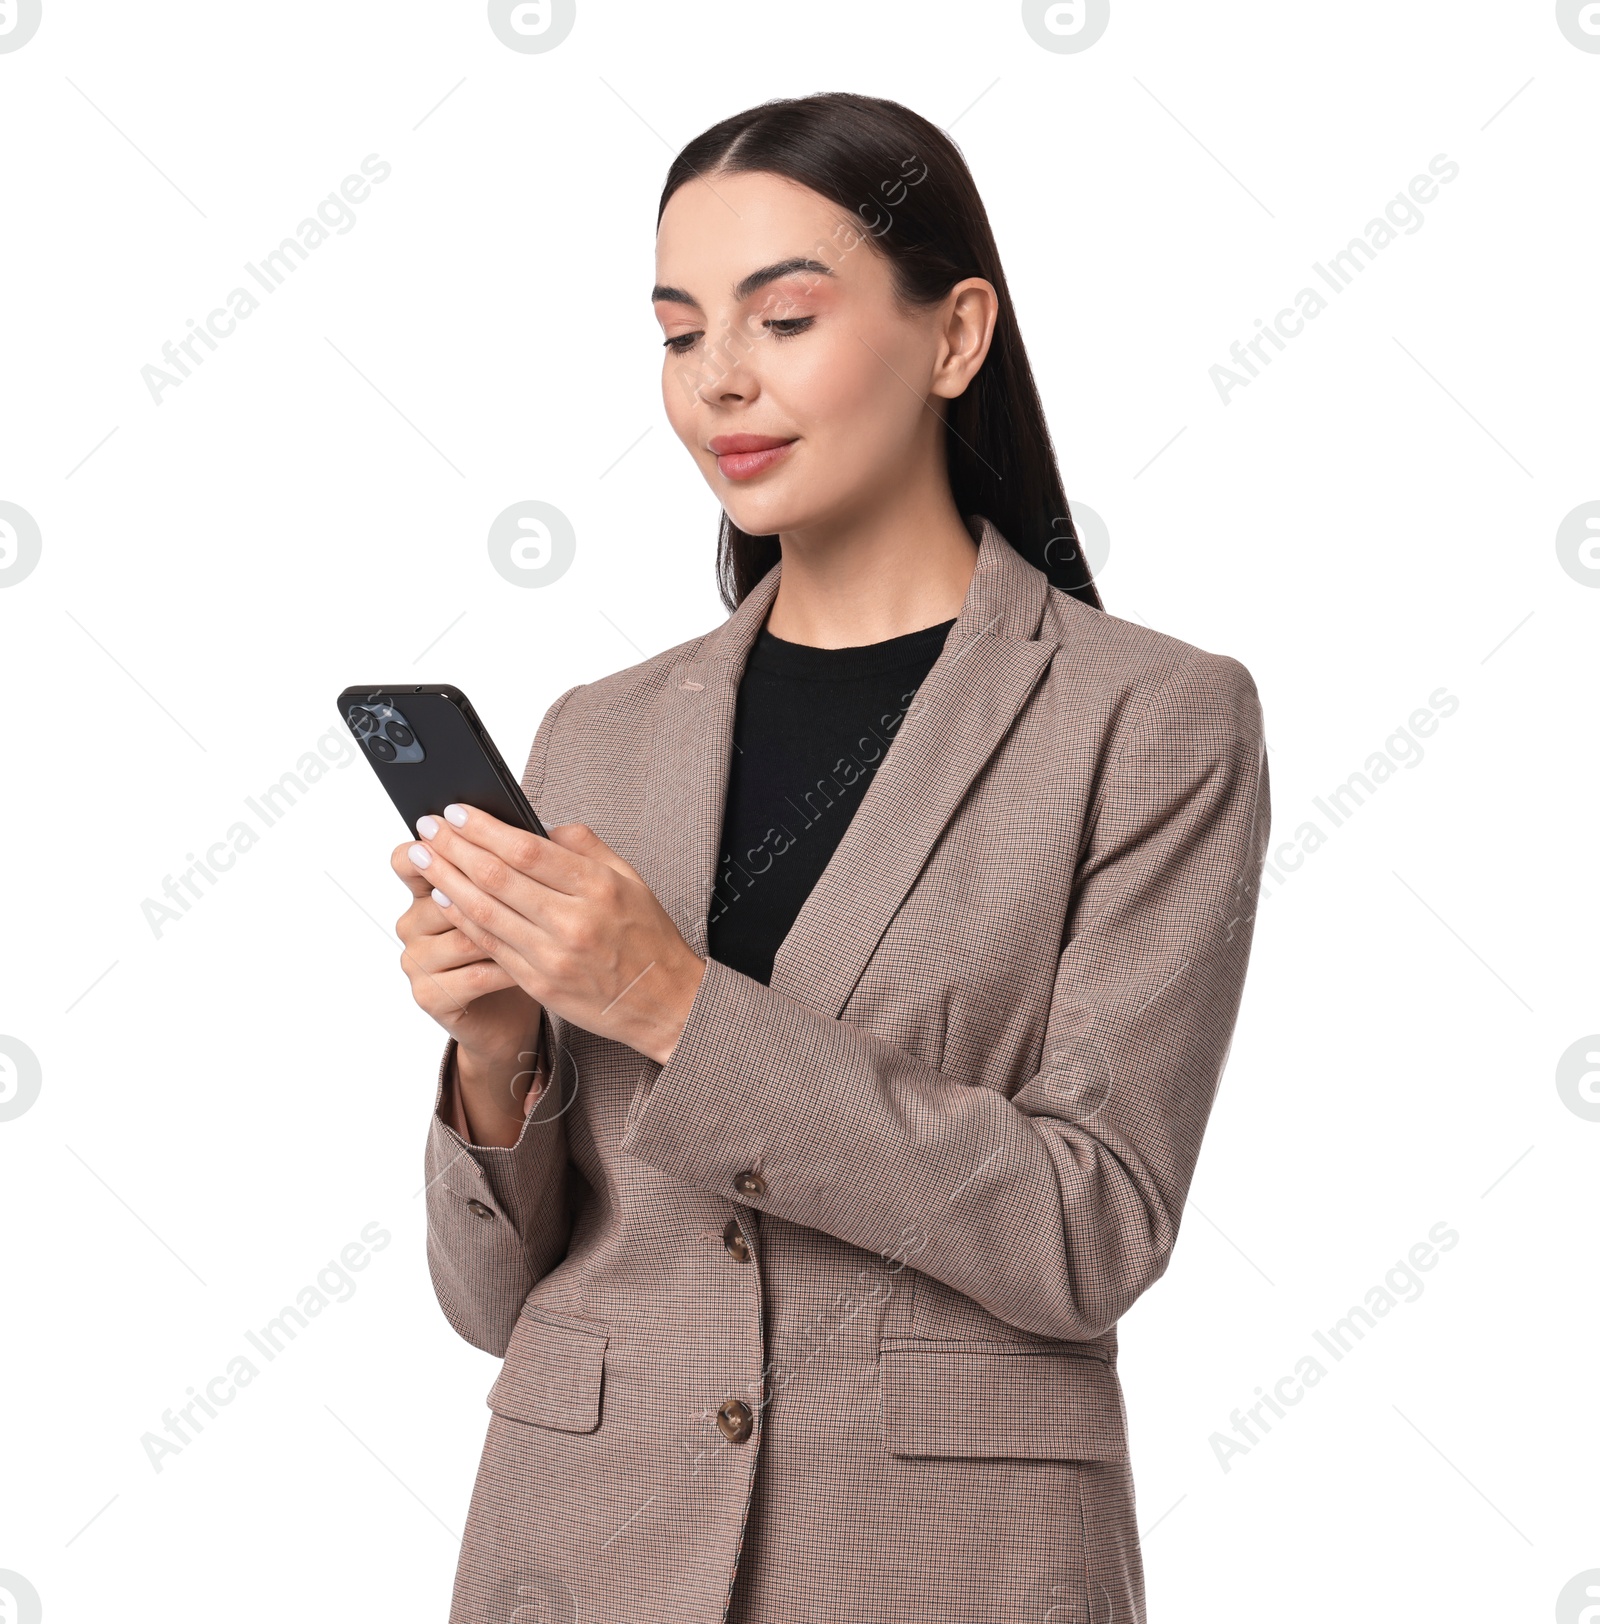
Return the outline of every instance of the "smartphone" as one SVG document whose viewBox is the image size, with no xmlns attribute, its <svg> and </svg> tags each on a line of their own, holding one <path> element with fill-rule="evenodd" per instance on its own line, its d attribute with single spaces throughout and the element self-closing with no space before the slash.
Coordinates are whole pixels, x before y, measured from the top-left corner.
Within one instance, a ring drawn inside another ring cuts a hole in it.
<svg viewBox="0 0 1600 1624">
<path fill-rule="evenodd" d="M 337 702 L 342 718 L 413 836 L 420 816 L 441 814 L 447 804 L 458 803 L 478 808 L 511 825 L 545 837 L 545 829 L 464 693 L 451 685 L 396 685 L 388 686 L 353 686 L 340 693 Z"/>
</svg>

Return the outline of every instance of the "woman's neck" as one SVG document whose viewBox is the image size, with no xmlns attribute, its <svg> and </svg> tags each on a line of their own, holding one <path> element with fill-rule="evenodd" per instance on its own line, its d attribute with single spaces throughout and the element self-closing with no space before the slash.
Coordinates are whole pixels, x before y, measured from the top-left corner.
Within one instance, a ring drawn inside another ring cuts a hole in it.
<svg viewBox="0 0 1600 1624">
<path fill-rule="evenodd" d="M 908 504 L 902 500 L 890 514 L 780 534 L 782 569 L 778 591 L 766 619 L 767 630 L 786 641 L 824 648 L 852 647 L 882 641 L 953 619 L 960 613 L 979 552 L 952 500 L 940 503 Z"/>
</svg>

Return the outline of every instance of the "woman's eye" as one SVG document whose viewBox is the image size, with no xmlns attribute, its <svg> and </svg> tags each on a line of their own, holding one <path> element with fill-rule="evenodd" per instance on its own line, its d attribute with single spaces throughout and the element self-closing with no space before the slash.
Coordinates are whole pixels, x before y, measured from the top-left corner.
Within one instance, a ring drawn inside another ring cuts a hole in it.
<svg viewBox="0 0 1600 1624">
<path fill-rule="evenodd" d="M 808 316 L 795 318 L 776 318 L 764 320 L 762 324 L 770 336 L 782 339 L 795 336 L 807 330 L 814 323 L 815 317 Z M 702 335 L 699 331 L 668 337 L 662 346 L 670 353 L 676 355 L 686 355 Z"/>
</svg>

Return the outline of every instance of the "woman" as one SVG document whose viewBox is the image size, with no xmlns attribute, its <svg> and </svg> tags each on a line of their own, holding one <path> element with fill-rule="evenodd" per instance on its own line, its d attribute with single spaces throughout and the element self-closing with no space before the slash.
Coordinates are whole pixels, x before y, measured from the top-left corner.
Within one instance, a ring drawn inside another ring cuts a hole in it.
<svg viewBox="0 0 1600 1624">
<path fill-rule="evenodd" d="M 430 1269 L 444 1314 L 465 1339 L 503 1359 L 456 1579 L 452 1624 L 544 1618 L 654 1624 L 1145 1619 L 1117 1355 L 1116 1321 L 1166 1268 L 1238 1007 L 1269 823 L 1258 696 L 1242 664 L 1104 613 L 1081 559 L 990 228 L 963 160 L 940 131 L 894 102 L 831 94 L 763 105 L 708 130 L 674 162 L 658 213 L 656 312 L 664 332 L 666 412 L 725 509 L 720 567 L 731 618 L 706 635 L 558 698 L 538 728 L 523 783 L 551 838 L 527 837 L 472 808 L 444 807 L 392 859 L 415 898 L 398 925 L 415 1000 L 450 1033 L 427 1148 Z"/>
</svg>

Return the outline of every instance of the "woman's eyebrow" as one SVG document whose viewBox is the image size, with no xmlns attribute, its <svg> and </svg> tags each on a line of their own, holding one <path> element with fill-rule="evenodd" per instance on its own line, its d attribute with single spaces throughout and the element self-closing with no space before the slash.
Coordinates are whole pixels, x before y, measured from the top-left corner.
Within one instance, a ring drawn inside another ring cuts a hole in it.
<svg viewBox="0 0 1600 1624">
<path fill-rule="evenodd" d="M 796 257 L 769 265 L 751 273 L 733 287 L 734 302 L 741 302 L 763 286 L 787 276 L 799 273 L 805 273 L 816 276 L 831 277 L 835 274 L 826 264 L 807 257 Z M 669 285 L 657 285 L 652 289 L 651 302 L 670 302 L 680 304 L 699 310 L 699 302 L 685 290 Z"/>
</svg>

